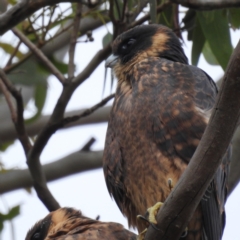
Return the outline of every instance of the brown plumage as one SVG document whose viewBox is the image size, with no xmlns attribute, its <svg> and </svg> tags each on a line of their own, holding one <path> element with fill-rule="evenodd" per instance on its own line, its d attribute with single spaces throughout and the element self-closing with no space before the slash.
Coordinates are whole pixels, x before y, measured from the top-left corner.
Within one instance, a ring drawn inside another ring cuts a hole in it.
<svg viewBox="0 0 240 240">
<path fill-rule="evenodd" d="M 106 182 L 109 192 L 114 198 L 121 211 L 127 218 L 130 226 L 137 227 L 140 232 L 146 227 L 144 222 L 136 219 L 137 214 L 144 215 L 147 209 L 159 201 L 164 202 L 170 191 L 168 181 L 171 177 L 174 186 L 186 168 L 201 138 L 208 121 L 211 110 L 214 104 L 217 93 L 216 85 L 206 73 L 197 67 L 190 66 L 178 39 L 170 29 L 161 25 L 142 25 L 134 28 L 117 37 L 112 45 L 113 55 L 107 60 L 106 65 L 113 68 L 118 81 L 115 99 L 111 113 L 107 133 L 103 161 L 103 165 Z M 221 240 L 225 222 L 224 206 L 227 194 L 226 185 L 228 172 L 229 150 L 225 157 L 206 193 L 188 225 L 188 233 L 185 240 Z"/>
<path fill-rule="evenodd" d="M 115 240 L 136 240 L 137 238 L 135 234 L 125 229 L 121 224 L 110 222 L 103 222 L 91 219 L 83 216 L 81 212 L 76 210 L 72 208 L 61 208 L 57 210 L 48 214 L 46 217 L 35 224 L 32 229 L 30 229 L 26 236 L 25 240 L 104 240 L 108 239 Z"/>
</svg>

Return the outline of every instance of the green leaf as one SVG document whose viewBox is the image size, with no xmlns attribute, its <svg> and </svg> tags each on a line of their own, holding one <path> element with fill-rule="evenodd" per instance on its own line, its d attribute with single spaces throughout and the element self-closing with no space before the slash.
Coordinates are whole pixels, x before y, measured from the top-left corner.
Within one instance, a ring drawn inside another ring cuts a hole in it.
<svg viewBox="0 0 240 240">
<path fill-rule="evenodd" d="M 223 14 L 222 10 L 213 10 L 215 11 L 201 12 L 197 12 L 197 16 L 201 26 L 203 32 L 205 37 L 208 42 L 212 52 L 216 58 L 221 67 L 222 67 L 224 71 L 226 68 L 232 52 L 232 48 L 229 29 L 228 25 L 228 21 L 227 16 Z"/>
<path fill-rule="evenodd" d="M 231 26 L 234 30 L 240 28 L 240 9 L 238 8 L 232 8 L 230 9 L 229 10 L 229 21 L 231 25 Z"/>
<path fill-rule="evenodd" d="M 47 94 L 47 88 L 46 84 L 38 84 L 35 89 L 34 99 L 35 105 L 37 109 L 37 110 L 36 114 L 32 117 L 26 120 L 25 121 L 26 125 L 27 124 L 34 122 L 41 114 L 44 106 Z"/>
<path fill-rule="evenodd" d="M 15 47 L 11 44 L 0 42 L 0 47 L 7 53 L 11 55 L 14 53 L 15 49 Z M 18 50 L 15 54 L 16 57 L 20 59 L 23 58 L 24 54 L 20 51 Z"/>
<path fill-rule="evenodd" d="M 192 60 L 192 64 L 196 66 L 197 66 L 199 59 L 200 56 L 203 49 L 203 48 L 205 41 L 205 37 L 202 30 L 199 22 L 197 18 L 196 17 L 195 26 L 192 32 L 192 39 L 193 43 L 192 48 L 192 54 L 191 56 Z"/>
<path fill-rule="evenodd" d="M 108 32 L 103 38 L 102 41 L 103 48 L 107 45 L 112 41 L 112 37 L 113 37 L 111 33 Z"/>
<path fill-rule="evenodd" d="M 0 145 L 0 151 L 3 152 L 11 145 L 15 142 L 13 141 L 8 141 L 10 142 L 5 142 L 1 144 Z"/>
<path fill-rule="evenodd" d="M 173 27 L 173 9 L 172 5 L 170 5 L 161 12 L 160 13 L 158 19 L 158 23 L 165 25 L 172 29 Z"/>
<path fill-rule="evenodd" d="M 219 64 L 212 51 L 210 47 L 208 42 L 206 41 L 203 48 L 203 53 L 204 57 L 209 64 L 214 65 L 219 65 Z"/>
<path fill-rule="evenodd" d="M 150 7 L 150 17 L 151 23 L 157 23 L 157 14 L 156 10 L 157 8 L 157 4 L 156 0 L 151 0 L 149 1 Z"/>
<path fill-rule="evenodd" d="M 49 57 L 49 59 L 62 74 L 66 74 L 68 71 L 68 65 L 65 63 L 60 61 L 53 57 Z M 49 72 L 48 69 L 47 71 Z"/>
<path fill-rule="evenodd" d="M 7 214 L 4 214 L 0 213 L 0 222 L 6 221 L 7 220 L 11 220 L 20 214 L 20 205 L 18 205 L 16 206 L 12 208 L 11 208 Z"/>
<path fill-rule="evenodd" d="M 14 5 L 18 2 L 15 0 L 8 0 L 8 3 L 12 5 Z"/>
<path fill-rule="evenodd" d="M 50 74 L 43 71 L 40 68 L 36 62 L 32 60 L 27 60 L 20 65 L 15 68 L 14 70 L 7 74 L 8 78 L 15 84 L 22 84 L 24 85 L 33 86 L 43 82 L 45 83 L 47 78 Z"/>
<path fill-rule="evenodd" d="M 188 40 L 193 40 L 193 34 L 196 22 L 196 11 L 191 9 L 189 9 L 186 13 L 183 19 L 182 20 L 183 24 L 184 22 L 184 27 L 188 32 Z"/>
</svg>

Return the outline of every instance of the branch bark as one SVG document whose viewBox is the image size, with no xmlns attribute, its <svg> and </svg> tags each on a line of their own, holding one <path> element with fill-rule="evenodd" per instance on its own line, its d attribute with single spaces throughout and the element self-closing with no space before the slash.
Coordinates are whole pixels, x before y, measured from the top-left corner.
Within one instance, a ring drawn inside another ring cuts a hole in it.
<svg viewBox="0 0 240 240">
<path fill-rule="evenodd" d="M 107 122 L 108 120 L 109 115 L 111 107 L 112 106 L 106 106 L 108 107 L 103 107 L 97 110 L 93 113 L 90 115 L 69 124 L 62 129 L 67 129 L 71 127 L 80 126 L 89 124 L 93 124 Z M 7 122 L 0 126 L 0 144 L 7 142 L 14 141 L 17 137 L 17 135 L 14 126 L 11 122 Z M 34 123 L 27 124 L 26 126 L 26 130 L 29 136 L 32 137 L 37 135 L 40 131 L 46 125 L 49 120 L 51 116 L 51 115 L 40 116 Z M 75 115 L 82 114 L 86 109 L 79 109 L 81 110 L 76 110 L 67 112 L 64 116 L 66 117 L 70 117 Z"/>
<path fill-rule="evenodd" d="M 82 151 L 78 151 L 51 163 L 43 165 L 42 168 L 48 182 L 74 174 L 95 169 L 102 167 L 102 159 L 103 151 L 86 152 Z M 7 193 L 7 192 L 23 188 L 28 188 L 33 186 L 33 182 L 32 178 L 28 169 L 21 170 L 10 170 L 0 174 L 0 194 Z"/>
<path fill-rule="evenodd" d="M 198 10 L 208 10 L 221 9 L 225 8 L 238 7 L 240 6 L 240 2 L 237 0 L 207 0 L 209 1 L 203 0 L 169 0 L 173 3 L 179 4 L 186 7 L 191 8 Z"/>
<path fill-rule="evenodd" d="M 7 31 L 12 28 L 19 23 L 41 8 L 59 3 L 68 2 L 79 2 L 79 0 L 22 0 L 22 1 L 18 3 L 11 8 L 7 11 L 0 15 L 0 35 L 4 34 Z M 82 3 L 88 5 L 87 1 L 82 1 Z"/>
<path fill-rule="evenodd" d="M 50 60 L 46 57 L 42 51 L 38 49 L 36 45 L 35 45 L 22 33 L 16 28 L 13 28 L 12 31 L 35 55 L 50 71 L 62 84 L 65 82 L 65 78 L 60 71 L 56 68 L 54 64 L 52 64 Z"/>
<path fill-rule="evenodd" d="M 240 42 L 239 42 L 231 58 L 224 77 L 222 85 L 218 95 L 217 100 L 207 127 L 197 149 L 196 150 L 187 168 L 170 194 L 157 215 L 157 219 L 159 231 L 150 226 L 146 234 L 145 240 L 166 239 L 179 239 L 193 213 L 200 201 L 207 187 L 212 179 L 231 140 L 234 132 L 236 129 L 240 114 L 240 71 L 239 67 L 240 63 Z"/>
</svg>

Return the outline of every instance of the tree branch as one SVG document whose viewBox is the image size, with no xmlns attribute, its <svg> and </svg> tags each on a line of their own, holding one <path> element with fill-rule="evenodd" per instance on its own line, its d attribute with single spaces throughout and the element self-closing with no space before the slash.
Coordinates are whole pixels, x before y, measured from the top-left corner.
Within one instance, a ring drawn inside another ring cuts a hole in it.
<svg viewBox="0 0 240 240">
<path fill-rule="evenodd" d="M 85 110 L 85 111 L 80 114 L 73 116 L 64 118 L 62 122 L 60 124 L 61 126 L 65 126 L 72 122 L 74 122 L 84 117 L 88 116 L 98 109 L 105 105 L 107 102 L 114 98 L 115 94 L 111 94 L 111 95 L 107 97 L 97 104 L 90 108 Z"/>
<path fill-rule="evenodd" d="M 228 182 L 228 196 L 231 194 L 239 182 L 240 180 L 240 127 L 238 127 L 233 137 L 232 143 L 233 145 L 232 152 L 232 156 L 231 160 L 229 177 Z"/>
<path fill-rule="evenodd" d="M 107 122 L 108 120 L 109 115 L 111 107 L 112 106 L 107 106 L 99 109 L 90 115 L 80 119 L 77 121 L 71 123 L 64 127 L 63 129 L 67 129 L 71 127 L 80 126 L 88 124 L 93 124 Z M 14 140 L 18 137 L 17 136 L 15 129 L 12 123 L 11 122 L 7 122 L 5 123 L 0 125 L 0 144 L 7 142 L 9 142 Z M 51 115 L 47 115 L 39 117 L 36 121 L 35 121 L 26 125 L 26 130 L 29 136 L 33 137 L 39 134 L 40 130 L 44 128 L 44 127 L 50 119 Z M 67 112 L 64 117 L 69 117 L 80 114 L 81 114 L 88 109 L 79 109 L 81 110 L 76 110 Z"/>
<path fill-rule="evenodd" d="M 203 0 L 170 0 L 172 3 L 181 4 L 181 5 L 186 7 L 191 8 L 198 10 L 208 10 L 221 9 L 225 8 L 238 7 L 240 6 L 240 2 L 237 0 L 207 0 L 209 1 Z"/>
<path fill-rule="evenodd" d="M 50 71 L 62 84 L 65 82 L 65 78 L 61 73 L 49 60 L 44 54 L 44 53 L 35 46 L 29 39 L 16 28 L 13 28 L 12 31 L 29 49 L 33 52 L 36 56 Z"/>
<path fill-rule="evenodd" d="M 131 28 L 136 27 L 134 26 L 140 25 L 146 21 L 150 19 L 150 13 L 149 13 L 145 15 L 138 20 L 136 21 L 131 24 Z M 156 12 L 158 13 L 163 11 L 169 4 L 170 6 L 170 2 L 168 1 L 165 2 L 161 4 L 162 5 L 157 6 Z"/>
<path fill-rule="evenodd" d="M 0 77 L 8 90 L 12 95 L 15 99 L 17 107 L 16 112 L 15 111 L 16 118 L 12 118 L 18 138 L 20 141 L 24 150 L 26 157 L 31 147 L 32 149 L 32 146 L 29 139 L 25 129 L 23 113 L 24 111 L 23 100 L 21 94 L 11 83 L 8 79 L 6 75 L 2 69 L 0 69 Z"/>
<path fill-rule="evenodd" d="M 90 170 L 96 169 L 102 167 L 102 157 L 103 151 L 89 152 L 78 151 L 51 163 L 43 165 L 42 168 L 48 182 L 72 175 L 73 174 L 79 173 Z M 24 169 L 22 170 L 10 170 L 0 174 L 0 194 L 19 189 L 24 188 L 28 188 L 33 186 L 33 180 L 30 173 L 28 169 Z"/>
<path fill-rule="evenodd" d="M 1 80 L 0 78 L 0 89 L 3 94 L 5 97 L 7 104 L 8 104 L 11 115 L 12 121 L 15 122 L 17 121 L 17 116 L 15 107 L 12 101 L 10 92 L 8 90 L 3 82 L 2 78 Z"/>
<path fill-rule="evenodd" d="M 4 34 L 7 31 L 25 19 L 38 10 L 46 6 L 54 5 L 54 4 L 66 2 L 78 2 L 79 4 L 79 0 L 22 0 L 22 1 L 16 4 L 11 8 L 7 11 L 0 15 L 0 35 Z M 86 1 L 81 1 L 82 4 L 86 4 L 90 7 L 95 7 L 93 5 L 89 6 L 88 2 Z M 99 4 L 98 0 L 96 4 Z"/>
<path fill-rule="evenodd" d="M 77 41 L 78 36 L 78 32 L 80 24 L 81 15 L 82 7 L 81 3 L 78 3 L 77 6 L 75 17 L 73 23 L 73 25 L 71 37 L 69 51 L 69 56 L 68 73 L 68 77 L 70 81 L 74 76 L 75 68 L 74 62 L 75 50 L 75 49 Z"/>
<path fill-rule="evenodd" d="M 179 239 L 191 216 L 191 215 L 195 210 L 212 179 L 229 145 L 238 122 L 240 114 L 240 59 L 240 42 L 239 42 L 231 58 L 225 74 L 223 82 L 217 98 L 217 101 L 214 108 L 208 125 L 198 146 L 187 168 L 170 194 L 157 215 L 157 219 L 159 231 L 157 231 L 150 225 L 145 238 L 146 240 L 165 239 Z"/>
</svg>

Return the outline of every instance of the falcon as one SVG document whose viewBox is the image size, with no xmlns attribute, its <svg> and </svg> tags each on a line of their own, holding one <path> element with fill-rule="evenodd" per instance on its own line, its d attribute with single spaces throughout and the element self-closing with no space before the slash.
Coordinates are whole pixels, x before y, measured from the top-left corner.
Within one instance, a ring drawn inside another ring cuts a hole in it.
<svg viewBox="0 0 240 240">
<path fill-rule="evenodd" d="M 137 215 L 144 215 L 147 209 L 157 202 L 164 202 L 172 189 L 186 168 L 200 141 L 209 119 L 217 94 L 217 87 L 209 75 L 199 68 L 189 65 L 179 40 L 172 30 L 162 25 L 152 25 L 138 26 L 125 32 L 117 37 L 112 44 L 112 55 L 106 60 L 106 67 L 112 68 L 118 81 L 115 98 L 111 112 L 107 131 L 103 159 L 103 168 L 107 187 L 110 194 L 115 200 L 122 213 L 127 217 L 129 226 L 136 227 L 140 233 L 147 227 L 146 222 L 136 218 Z M 217 240 L 221 239 L 225 223 L 225 213 L 224 206 L 227 195 L 227 180 L 230 155 L 230 150 L 228 150 L 212 181 L 187 226 L 187 233 L 182 237 L 187 240 Z"/>
<path fill-rule="evenodd" d="M 83 216 L 81 212 L 72 208 L 61 208 L 57 210 L 48 214 L 46 217 L 35 224 L 32 229 L 30 229 L 26 236 L 25 240 L 85 240 L 103 240 L 107 239 L 116 240 L 136 240 L 137 238 L 135 234 L 125 229 L 121 224 L 110 222 L 103 222 L 91 219 Z"/>
</svg>

